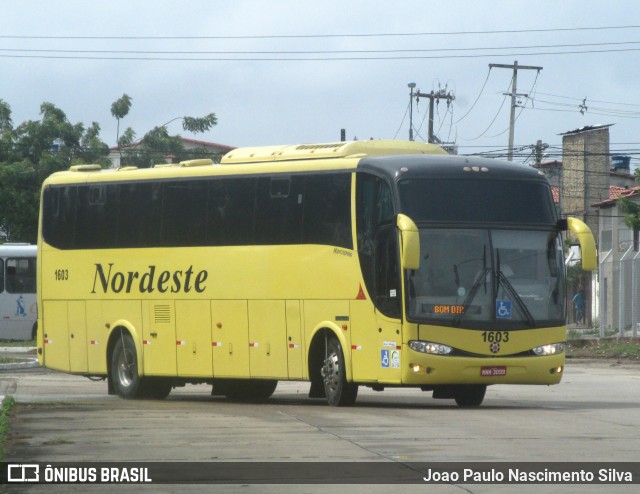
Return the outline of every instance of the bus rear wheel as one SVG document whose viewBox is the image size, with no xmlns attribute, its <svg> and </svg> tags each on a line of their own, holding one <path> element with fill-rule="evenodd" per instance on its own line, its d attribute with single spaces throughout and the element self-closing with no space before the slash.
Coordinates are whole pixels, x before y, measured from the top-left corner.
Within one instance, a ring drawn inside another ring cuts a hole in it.
<svg viewBox="0 0 640 494">
<path fill-rule="evenodd" d="M 358 390 L 358 384 L 347 382 L 345 360 L 339 340 L 334 336 L 328 339 L 326 357 L 323 363 L 321 370 L 327 402 L 332 406 L 346 406 L 353 405 L 356 401 Z"/>
<path fill-rule="evenodd" d="M 461 407 L 476 407 L 480 406 L 484 398 L 487 386 L 485 385 L 462 385 L 456 387 L 455 395 L 454 398 L 457 405 Z"/>
</svg>

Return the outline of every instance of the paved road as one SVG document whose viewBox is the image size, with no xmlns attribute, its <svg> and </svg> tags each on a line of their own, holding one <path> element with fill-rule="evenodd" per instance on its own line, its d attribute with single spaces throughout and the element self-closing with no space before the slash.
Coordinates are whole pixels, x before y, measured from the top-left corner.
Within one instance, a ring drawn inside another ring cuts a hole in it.
<svg viewBox="0 0 640 494">
<path fill-rule="evenodd" d="M 449 400 L 433 400 L 429 394 L 414 390 L 388 390 L 380 394 L 363 388 L 354 408 L 333 408 L 307 397 L 308 383 L 281 383 L 267 404 L 242 404 L 210 396 L 208 386 L 188 386 L 174 391 L 166 401 L 128 401 L 106 395 L 106 383 L 39 369 L 4 371 L 0 374 L 0 394 L 13 395 L 19 404 L 11 423 L 11 440 L 7 450 L 7 462 L 102 461 L 334 461 L 458 461 L 463 462 L 486 461 L 608 461 L 640 461 L 640 365 L 613 365 L 606 363 L 569 363 L 563 383 L 553 387 L 521 386 L 490 386 L 484 403 L 479 409 L 460 409 Z M 432 485 L 403 486 L 399 492 L 539 492 L 534 486 Z M 215 486 L 215 492 L 326 492 L 329 486 L 250 486 Z M 345 486 L 337 492 L 394 492 L 394 486 Z M 149 492 L 183 492 L 183 487 L 155 485 Z M 546 486 L 544 492 L 574 492 L 578 486 Z M 633 486 L 608 486 L 607 492 L 634 492 Z M 47 492 L 82 492 L 62 485 L 57 489 L 47 488 Z M 603 486 L 584 486 L 580 492 L 602 492 Z M 115 489 L 105 485 L 104 492 Z"/>
</svg>

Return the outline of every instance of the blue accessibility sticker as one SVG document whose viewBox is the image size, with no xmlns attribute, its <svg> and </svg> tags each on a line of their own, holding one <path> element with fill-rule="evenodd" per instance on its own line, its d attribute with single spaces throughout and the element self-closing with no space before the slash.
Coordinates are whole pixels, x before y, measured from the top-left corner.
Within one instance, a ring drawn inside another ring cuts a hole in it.
<svg viewBox="0 0 640 494">
<path fill-rule="evenodd" d="M 512 319 L 512 302 L 508 300 L 496 300 L 496 317 L 499 319 Z"/>
<path fill-rule="evenodd" d="M 390 366 L 390 357 L 389 350 L 383 349 L 381 351 L 381 367 L 384 368 L 389 368 Z"/>
</svg>

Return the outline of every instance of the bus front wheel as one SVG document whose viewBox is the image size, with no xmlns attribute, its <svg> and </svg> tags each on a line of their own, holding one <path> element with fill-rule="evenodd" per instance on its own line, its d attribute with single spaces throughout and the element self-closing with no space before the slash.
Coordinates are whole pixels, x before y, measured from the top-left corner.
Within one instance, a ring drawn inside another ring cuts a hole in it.
<svg viewBox="0 0 640 494">
<path fill-rule="evenodd" d="M 480 406 L 484 398 L 487 386 L 485 385 L 462 385 L 457 387 L 454 398 L 457 405 L 461 407 L 476 407 Z"/>
<path fill-rule="evenodd" d="M 122 398 L 129 399 L 137 398 L 141 396 L 142 386 L 142 380 L 138 374 L 137 357 L 135 345 L 131 336 L 127 333 L 122 333 L 117 339 L 115 346 L 112 353 L 110 375 L 116 394 Z"/>
<path fill-rule="evenodd" d="M 171 381 L 165 379 L 151 378 L 141 378 L 138 373 L 136 348 L 133 340 L 130 334 L 122 332 L 118 337 L 112 353 L 111 361 L 110 376 L 115 393 L 122 398 L 129 399 L 143 398 L 160 400 L 165 398 L 170 394 L 172 387 Z"/>
<path fill-rule="evenodd" d="M 326 356 L 321 369 L 325 392 L 328 403 L 332 406 L 344 406 L 353 405 L 356 401 L 358 390 L 358 384 L 347 382 L 345 360 L 339 340 L 334 336 L 328 339 Z"/>
</svg>

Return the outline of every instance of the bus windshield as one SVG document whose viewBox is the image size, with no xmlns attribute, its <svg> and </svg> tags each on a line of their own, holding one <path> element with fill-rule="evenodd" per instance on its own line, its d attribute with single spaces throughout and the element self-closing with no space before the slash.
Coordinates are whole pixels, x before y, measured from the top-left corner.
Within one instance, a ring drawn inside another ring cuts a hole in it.
<svg viewBox="0 0 640 494">
<path fill-rule="evenodd" d="M 398 181 L 398 188 L 403 212 L 416 222 L 485 223 L 496 223 L 518 225 L 528 225 L 539 224 L 554 225 L 557 220 L 548 183 L 540 181 L 519 180 L 457 179 L 442 178 L 434 179 L 413 178 Z"/>
<path fill-rule="evenodd" d="M 421 252 L 420 269 L 407 271 L 409 319 L 453 326 L 461 325 L 482 328 L 488 325 L 511 328 L 548 326 L 562 324 L 565 318 L 565 297 L 562 243 L 556 231 L 533 231 L 519 230 L 420 228 Z"/>
</svg>

